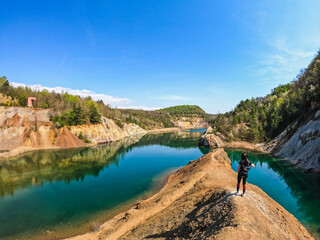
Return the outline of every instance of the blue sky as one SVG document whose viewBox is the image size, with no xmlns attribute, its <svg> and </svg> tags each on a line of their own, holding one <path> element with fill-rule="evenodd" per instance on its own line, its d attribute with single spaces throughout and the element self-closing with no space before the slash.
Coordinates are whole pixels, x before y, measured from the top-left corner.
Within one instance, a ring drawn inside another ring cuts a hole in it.
<svg viewBox="0 0 320 240">
<path fill-rule="evenodd" d="M 95 99 L 100 98 L 114 107 L 129 107 L 158 108 L 184 104 L 197 104 L 209 113 L 215 113 L 229 111 L 242 99 L 267 95 L 276 86 L 292 81 L 302 68 L 307 66 L 320 48 L 320 1 L 301 0 L 264 1 L 222 1 L 206 0 L 152 1 L 148 0 L 122 1 L 5 1 L 1 0 L 0 29 L 0 75 L 5 75 L 10 82 L 32 85 L 39 90 L 45 87 L 56 90 L 62 90 L 82 95 L 92 95 Z"/>
</svg>

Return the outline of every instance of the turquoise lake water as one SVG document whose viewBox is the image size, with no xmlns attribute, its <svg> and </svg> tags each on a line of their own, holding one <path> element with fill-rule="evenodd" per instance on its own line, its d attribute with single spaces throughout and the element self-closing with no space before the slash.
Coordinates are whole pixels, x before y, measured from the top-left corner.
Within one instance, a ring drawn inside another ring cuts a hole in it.
<svg viewBox="0 0 320 240">
<path fill-rule="evenodd" d="M 318 239 L 320 239 L 320 174 L 315 174 L 307 173 L 290 164 L 286 161 L 281 159 L 270 157 L 270 155 L 253 153 L 247 152 L 250 161 L 254 163 L 256 167 L 250 169 L 247 181 L 258 186 L 276 201 L 297 218 L 300 222 L 306 226 L 311 234 Z M 232 169 L 237 171 L 239 162 L 241 155 L 241 151 L 230 150 L 226 150 L 230 159 L 232 162 Z M 240 192 L 242 192 L 242 184 L 241 186 Z"/>
<path fill-rule="evenodd" d="M 95 229 L 99 224 L 118 211 L 131 205 L 138 200 L 149 196 L 162 186 L 164 176 L 170 172 L 207 153 L 210 149 L 197 147 L 197 141 L 202 133 L 195 131 L 158 134 L 151 134 L 139 137 L 125 139 L 121 141 L 89 148 L 63 150 L 30 152 L 16 158 L 0 162 L 0 239 L 53 239 Z M 294 215 L 316 235 L 320 228 L 320 215 L 319 176 L 306 173 L 281 160 L 272 158 L 268 155 L 248 153 L 250 160 L 258 166 L 250 171 L 248 181 L 257 185 Z M 227 151 L 232 163 L 232 168 L 236 170 L 241 151 Z"/>
<path fill-rule="evenodd" d="M 45 239 L 70 235 L 83 231 L 93 229 L 104 220 L 106 215 L 116 208 L 148 196 L 154 192 L 161 184 L 164 175 L 169 171 L 185 165 L 191 160 L 194 160 L 204 155 L 197 146 L 197 140 L 201 133 L 197 132 L 187 133 L 182 132 L 151 135 L 147 135 L 141 138 L 131 138 L 121 141 L 89 148 L 52 151 L 40 151 L 27 153 L 13 160 L 0 162 L 0 239 L 35 238 Z"/>
</svg>

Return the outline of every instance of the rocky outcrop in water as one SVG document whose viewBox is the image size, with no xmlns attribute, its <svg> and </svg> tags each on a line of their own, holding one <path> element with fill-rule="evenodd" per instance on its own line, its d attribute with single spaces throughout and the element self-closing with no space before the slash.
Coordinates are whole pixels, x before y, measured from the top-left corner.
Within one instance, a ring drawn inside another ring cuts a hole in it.
<svg viewBox="0 0 320 240">
<path fill-rule="evenodd" d="M 239 149 L 243 149 L 251 151 L 259 152 L 263 152 L 263 149 L 259 146 L 248 142 L 240 141 L 227 141 L 227 140 L 221 133 L 217 132 L 216 134 L 210 126 L 206 131 L 204 135 L 200 137 L 198 144 L 199 146 L 212 147 L 224 148 Z"/>
<path fill-rule="evenodd" d="M 251 184 L 247 184 L 247 195 L 243 197 L 234 195 L 236 174 L 231 168 L 229 159 L 226 152 L 222 149 L 217 149 L 195 161 L 193 161 L 170 176 L 167 183 L 161 191 L 152 197 L 141 202 L 127 211 L 116 216 L 102 225 L 93 232 L 71 238 L 72 240 L 115 239 L 222 239 L 272 239 L 276 240 L 299 239 L 313 239 L 307 231 L 293 215 L 289 213 L 259 188 Z"/>
</svg>

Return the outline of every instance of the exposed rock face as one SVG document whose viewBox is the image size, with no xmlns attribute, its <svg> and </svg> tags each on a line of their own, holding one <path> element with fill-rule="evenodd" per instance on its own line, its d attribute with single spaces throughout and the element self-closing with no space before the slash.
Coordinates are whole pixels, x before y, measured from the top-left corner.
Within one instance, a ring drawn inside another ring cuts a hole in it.
<svg viewBox="0 0 320 240">
<path fill-rule="evenodd" d="M 249 183 L 246 197 L 234 196 L 236 174 L 231 168 L 229 159 L 224 149 L 217 149 L 195 161 L 191 161 L 188 165 L 180 169 L 170 177 L 164 188 L 157 194 L 125 212 L 121 213 L 105 223 L 93 232 L 71 238 L 72 239 L 106 239 L 110 240 L 117 239 L 221 239 L 272 239 L 276 240 L 299 239 L 313 239 L 307 231 L 294 216 L 289 213 L 260 189 Z"/>
<path fill-rule="evenodd" d="M 320 171 L 320 109 L 312 118 L 304 124 L 297 128 L 295 132 L 292 136 L 288 136 L 288 129 L 287 129 L 272 141 L 270 143 L 266 144 L 266 148 L 277 156 L 281 157 L 295 164 L 304 169 L 311 171 Z M 290 126 L 292 129 L 298 123 L 294 123 L 294 126 Z"/>
<path fill-rule="evenodd" d="M 49 119 L 49 117 L 51 110 L 41 110 L 18 107 L 0 107 L 0 150 L 11 150 L 19 147 L 42 148 L 46 148 L 52 146 L 52 137 L 55 135 L 51 129 L 52 122 Z"/>
<path fill-rule="evenodd" d="M 35 109 L 20 107 L 0 107 L 0 151 L 9 151 L 0 153 L 0 158 L 11 157 L 27 151 L 38 149 L 61 148 L 67 148 L 84 147 L 86 144 L 76 136 L 81 134 L 86 138 L 95 143 L 117 141 L 126 137 L 137 135 L 145 135 L 147 132 L 135 124 L 124 124 L 123 128 L 121 128 L 115 124 L 113 120 L 102 117 L 102 123 L 95 125 L 90 124 L 71 127 L 71 132 L 67 128 L 57 129 L 53 129 L 50 119 L 51 109 Z"/>
<path fill-rule="evenodd" d="M 205 133 L 199 140 L 199 143 L 198 141 L 199 146 L 212 147 L 226 148 L 239 149 L 244 149 L 257 152 L 263 152 L 263 150 L 260 146 L 252 144 L 252 143 L 241 141 L 236 141 L 228 142 L 223 135 L 218 132 L 214 133 L 212 128 L 210 126 Z"/>
<path fill-rule="evenodd" d="M 102 118 L 102 124 L 88 125 L 72 126 L 70 130 L 74 134 L 78 136 L 81 134 L 90 141 L 95 142 L 106 142 L 117 141 L 125 137 L 136 135 L 143 135 L 148 132 L 141 128 L 137 125 L 132 123 L 128 124 L 125 123 L 121 129 L 113 120 L 103 117 Z"/>
<path fill-rule="evenodd" d="M 182 117 L 176 118 L 173 122 L 175 125 L 181 128 L 186 129 L 199 128 L 197 129 L 203 128 L 207 128 L 208 124 L 204 118 L 195 116 L 193 117 Z"/>
</svg>

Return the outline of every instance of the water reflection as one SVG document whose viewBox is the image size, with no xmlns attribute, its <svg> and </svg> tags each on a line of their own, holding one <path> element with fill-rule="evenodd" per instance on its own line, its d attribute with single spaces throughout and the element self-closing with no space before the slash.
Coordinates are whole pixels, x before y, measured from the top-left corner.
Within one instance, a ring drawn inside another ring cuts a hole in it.
<svg viewBox="0 0 320 240">
<path fill-rule="evenodd" d="M 24 154 L 14 159 L 5 160 L 0 162 L 0 196 L 13 195 L 16 189 L 21 188 L 26 188 L 31 185 L 40 185 L 46 182 L 61 181 L 68 183 L 73 180 L 83 181 L 86 176 L 93 176 L 97 177 L 104 168 L 108 168 L 110 164 L 118 165 L 119 159 L 125 154 L 133 149 L 133 148 L 155 144 L 169 147 L 186 149 L 197 146 L 197 140 L 199 137 L 199 133 L 173 132 L 175 133 L 149 134 L 143 136 L 139 135 L 123 139 L 119 141 L 92 147 L 60 150 L 46 150 L 30 152 Z"/>
<path fill-rule="evenodd" d="M 120 141 L 92 147 L 60 150 L 45 150 L 26 153 L 13 160 L 11 159 L 0 162 L 0 197 L 8 194 L 13 195 L 15 190 L 19 188 L 25 188 L 31 185 L 40 185 L 46 182 L 61 181 L 68 183 L 73 180 L 83 181 L 85 177 L 91 175 L 97 177 L 100 171 L 112 164 L 118 164 L 119 158 L 131 145 L 139 141 L 142 136 L 136 136 L 132 137 L 126 138 Z"/>
<path fill-rule="evenodd" d="M 176 132 L 168 133 L 148 134 L 143 136 L 140 141 L 133 145 L 132 147 L 141 146 L 154 145 L 154 144 L 171 147 L 176 148 L 183 148 L 185 149 L 198 146 L 197 141 L 201 135 L 201 132 L 190 132 L 178 131 Z"/>
</svg>

